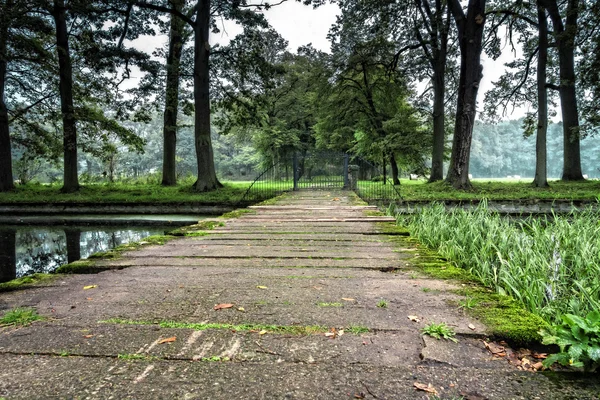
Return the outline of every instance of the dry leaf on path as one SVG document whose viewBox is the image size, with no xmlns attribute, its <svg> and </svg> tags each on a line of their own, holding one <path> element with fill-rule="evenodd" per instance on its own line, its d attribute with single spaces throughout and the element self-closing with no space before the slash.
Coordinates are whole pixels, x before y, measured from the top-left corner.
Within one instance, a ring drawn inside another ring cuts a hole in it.
<svg viewBox="0 0 600 400">
<path fill-rule="evenodd" d="M 158 343 L 158 344 L 171 343 L 176 341 L 176 337 L 174 336 L 172 337 L 160 340 Z"/>
<path fill-rule="evenodd" d="M 238 307 L 237 310 L 242 312 L 246 312 L 245 311 L 244 307 Z"/>
<path fill-rule="evenodd" d="M 408 318 L 410 320 L 414 322 L 420 322 L 420 318 L 419 320 L 418 316 L 409 315 Z"/>
<path fill-rule="evenodd" d="M 268 289 L 268 287 L 266 286 L 259 285 L 255 287 L 258 287 L 256 288 L 263 289 Z"/>
<path fill-rule="evenodd" d="M 95 335 L 91 334 L 86 335 L 82 336 L 87 339 L 91 338 Z"/>
<path fill-rule="evenodd" d="M 259 333 L 259 335 L 263 335 L 267 333 L 267 331 L 265 330 L 261 330 Z"/>
<path fill-rule="evenodd" d="M 223 304 L 218 304 L 214 306 L 214 310 L 219 310 L 224 309 L 231 308 L 235 305 L 228 303 L 221 303 Z"/>
<path fill-rule="evenodd" d="M 83 289 L 84 290 L 92 289 L 97 288 L 97 285 L 87 285 L 89 286 L 84 286 Z"/>
<path fill-rule="evenodd" d="M 342 298 L 342 300 L 352 302 L 356 300 L 352 298 Z"/>
<path fill-rule="evenodd" d="M 416 389 L 437 395 L 438 393 L 436 389 L 430 384 L 424 384 L 416 382 L 415 381 L 414 385 Z"/>
<path fill-rule="evenodd" d="M 502 357 L 506 355 L 505 351 L 505 347 L 492 342 L 488 342 L 490 343 L 484 341 L 484 344 L 487 349 L 494 355 Z"/>
</svg>

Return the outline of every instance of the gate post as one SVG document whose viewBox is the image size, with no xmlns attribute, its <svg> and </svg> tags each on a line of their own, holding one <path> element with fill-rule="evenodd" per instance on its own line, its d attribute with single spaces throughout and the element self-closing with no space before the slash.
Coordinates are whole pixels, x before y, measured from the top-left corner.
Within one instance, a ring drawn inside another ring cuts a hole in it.
<svg viewBox="0 0 600 400">
<path fill-rule="evenodd" d="M 344 155 L 344 163 L 343 170 L 344 184 L 343 189 L 347 189 L 346 190 L 350 188 L 349 179 L 349 156 L 346 152 Z"/>
<path fill-rule="evenodd" d="M 295 151 L 293 154 L 293 190 L 296 191 L 298 190 L 298 164 L 297 154 Z"/>
</svg>

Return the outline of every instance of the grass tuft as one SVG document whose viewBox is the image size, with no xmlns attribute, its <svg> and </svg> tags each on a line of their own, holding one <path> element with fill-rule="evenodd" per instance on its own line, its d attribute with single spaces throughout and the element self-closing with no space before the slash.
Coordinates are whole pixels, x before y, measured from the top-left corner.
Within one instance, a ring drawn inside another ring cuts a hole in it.
<svg viewBox="0 0 600 400">
<path fill-rule="evenodd" d="M 36 310 L 32 308 L 21 308 L 19 307 L 9 311 L 4 314 L 0 319 L 0 326 L 29 326 L 32 322 L 43 319 L 43 317 L 39 316 Z"/>
</svg>

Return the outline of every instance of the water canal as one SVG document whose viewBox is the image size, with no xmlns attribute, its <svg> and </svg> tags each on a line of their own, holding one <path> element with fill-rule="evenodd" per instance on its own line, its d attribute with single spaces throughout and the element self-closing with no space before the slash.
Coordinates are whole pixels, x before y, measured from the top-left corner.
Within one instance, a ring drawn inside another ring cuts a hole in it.
<svg viewBox="0 0 600 400">
<path fill-rule="evenodd" d="M 91 254 L 112 249 L 122 244 L 138 241 L 152 235 L 162 235 L 180 226 L 192 224 L 207 216 L 175 215 L 158 216 L 140 215 L 75 215 L 39 217 L 31 216 L 13 216 L 9 219 L 0 217 L 0 283 L 35 273 L 51 273 L 62 265 L 81 259 L 88 258 Z"/>
</svg>

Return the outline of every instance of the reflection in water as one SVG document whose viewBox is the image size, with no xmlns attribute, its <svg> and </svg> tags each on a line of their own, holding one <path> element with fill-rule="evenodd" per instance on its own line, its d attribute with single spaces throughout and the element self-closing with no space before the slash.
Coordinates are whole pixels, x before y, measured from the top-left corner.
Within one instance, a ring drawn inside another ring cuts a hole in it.
<svg viewBox="0 0 600 400">
<path fill-rule="evenodd" d="M 92 231 L 90 227 L 46 228 L 18 227 L 0 227 L 0 283 L 19 277 L 39 272 L 47 273 L 53 271 L 64 264 L 88 257 L 92 254 L 101 251 L 105 251 L 123 244 L 140 240 L 147 236 L 165 233 L 165 229 L 159 227 L 131 229 L 107 228 L 99 228 Z"/>
<path fill-rule="evenodd" d="M 15 266 L 16 254 L 15 249 L 16 229 L 8 227 L 0 227 L 0 282 L 5 282 L 16 278 L 16 270 Z"/>
</svg>

